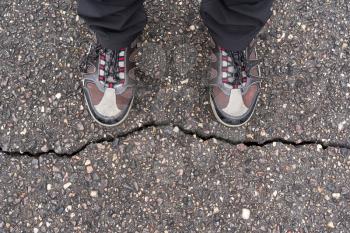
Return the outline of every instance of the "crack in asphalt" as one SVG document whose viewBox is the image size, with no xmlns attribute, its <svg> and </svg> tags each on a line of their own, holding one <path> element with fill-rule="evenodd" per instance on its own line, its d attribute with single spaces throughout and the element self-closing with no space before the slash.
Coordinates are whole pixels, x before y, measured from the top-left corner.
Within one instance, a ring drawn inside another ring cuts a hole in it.
<svg viewBox="0 0 350 233">
<path fill-rule="evenodd" d="M 281 143 L 286 145 L 290 145 L 296 147 L 300 147 L 310 145 L 317 145 L 321 146 L 323 150 L 327 150 L 329 148 L 346 149 L 350 150 L 350 146 L 349 145 L 334 143 L 327 143 L 320 140 L 306 140 L 298 142 L 281 138 L 277 138 L 266 140 L 262 142 L 254 141 L 253 140 L 249 141 L 250 140 L 242 141 L 234 141 L 220 136 L 214 135 L 206 135 L 206 134 L 196 130 L 194 131 L 185 128 L 181 126 L 176 125 L 182 132 L 188 135 L 194 135 L 198 138 L 203 140 L 204 141 L 212 140 L 213 139 L 235 146 L 242 144 L 248 147 L 264 147 L 274 143 Z"/>
<path fill-rule="evenodd" d="M 39 157 L 43 155 L 54 154 L 60 157 L 72 157 L 80 153 L 86 149 L 89 145 L 105 143 L 105 142 L 110 143 L 111 143 L 122 138 L 125 138 L 135 133 L 140 132 L 149 128 L 157 127 L 170 126 L 170 124 L 168 123 L 161 123 L 157 124 L 153 122 L 150 122 L 134 129 L 125 132 L 118 135 L 114 137 L 111 136 L 95 140 L 92 140 L 81 146 L 81 147 L 70 153 L 59 153 L 52 149 L 45 152 L 40 152 L 34 153 L 26 151 L 27 152 L 15 151 L 4 151 L 0 146 L 0 153 L 11 156 L 20 156 Z"/>
<path fill-rule="evenodd" d="M 107 143 L 111 143 L 136 133 L 141 132 L 150 128 L 169 127 L 177 127 L 180 131 L 186 135 L 189 135 L 203 141 L 215 140 L 235 146 L 243 144 L 248 147 L 264 147 L 276 143 L 281 143 L 286 145 L 290 145 L 296 147 L 300 147 L 310 145 L 316 145 L 321 146 L 322 150 L 327 150 L 329 148 L 343 149 L 350 150 L 350 146 L 342 144 L 332 143 L 326 143 L 322 141 L 318 140 L 309 140 L 297 142 L 280 138 L 276 138 L 268 140 L 262 142 L 245 140 L 247 141 L 235 141 L 222 137 L 218 136 L 214 134 L 206 134 L 197 130 L 186 129 L 185 127 L 167 122 L 161 123 L 150 122 L 139 127 L 120 134 L 112 138 L 112 136 L 96 140 L 93 140 L 88 142 L 76 150 L 70 153 L 59 153 L 52 149 L 46 152 L 38 152 L 38 153 L 15 151 L 4 151 L 0 146 L 0 153 L 10 156 L 24 156 L 35 157 L 37 158 L 44 155 L 53 154 L 60 157 L 65 157 L 70 158 L 80 153 L 85 150 L 89 146 L 95 144 Z"/>
</svg>

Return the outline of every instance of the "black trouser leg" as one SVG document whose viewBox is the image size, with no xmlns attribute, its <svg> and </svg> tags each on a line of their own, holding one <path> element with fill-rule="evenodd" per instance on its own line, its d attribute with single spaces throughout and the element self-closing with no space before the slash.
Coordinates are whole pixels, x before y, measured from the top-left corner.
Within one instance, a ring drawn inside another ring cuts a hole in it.
<svg viewBox="0 0 350 233">
<path fill-rule="evenodd" d="M 96 34 L 98 40 L 102 45 L 104 47 L 112 49 L 119 49 L 128 46 L 144 28 L 146 21 L 146 15 L 143 6 L 143 0 L 79 0 L 78 5 L 78 15 L 83 18 L 90 27 Z"/>
<path fill-rule="evenodd" d="M 271 9 L 273 0 L 203 0 L 201 8 L 201 15 L 211 34 L 215 42 L 223 48 L 233 50 L 242 50 L 246 48 L 262 28 L 265 24 L 271 15 Z"/>
</svg>

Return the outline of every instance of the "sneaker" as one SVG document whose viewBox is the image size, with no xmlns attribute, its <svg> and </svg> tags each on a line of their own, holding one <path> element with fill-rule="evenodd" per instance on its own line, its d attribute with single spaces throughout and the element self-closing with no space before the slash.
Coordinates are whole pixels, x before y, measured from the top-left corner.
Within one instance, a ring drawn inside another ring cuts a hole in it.
<svg viewBox="0 0 350 233">
<path fill-rule="evenodd" d="M 252 44 L 245 51 L 232 51 L 216 46 L 213 50 L 211 57 L 212 65 L 211 64 L 210 91 L 210 102 L 215 116 L 219 122 L 229 127 L 236 127 L 241 126 L 248 122 L 252 116 L 256 107 L 261 88 L 260 78 L 261 74 L 256 50 Z"/>
<path fill-rule="evenodd" d="M 125 48 L 118 50 L 105 49 L 98 45 L 94 45 L 90 50 L 89 54 L 84 59 L 81 65 L 81 69 L 83 73 L 83 89 L 85 100 L 91 115 L 95 121 L 104 126 L 116 126 L 122 123 L 127 117 L 133 103 L 135 93 L 133 82 L 135 75 L 135 64 L 132 59 L 135 49 L 131 47 Z"/>
</svg>

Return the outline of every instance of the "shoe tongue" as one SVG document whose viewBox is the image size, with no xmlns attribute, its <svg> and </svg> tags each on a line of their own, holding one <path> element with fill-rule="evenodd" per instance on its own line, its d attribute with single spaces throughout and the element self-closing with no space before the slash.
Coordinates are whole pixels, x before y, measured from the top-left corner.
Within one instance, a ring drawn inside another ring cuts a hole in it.
<svg viewBox="0 0 350 233">
<path fill-rule="evenodd" d="M 111 59 L 114 55 L 114 51 L 109 49 L 107 49 L 103 52 L 106 54 L 106 58 L 109 59 Z"/>
<path fill-rule="evenodd" d="M 229 53 L 233 59 L 238 61 L 242 59 L 241 58 L 244 56 L 244 52 L 242 51 L 236 51 L 231 50 L 227 51 L 228 55 Z"/>
<path fill-rule="evenodd" d="M 106 81 L 110 83 L 116 83 L 115 79 L 111 76 L 107 77 L 107 80 Z"/>
</svg>

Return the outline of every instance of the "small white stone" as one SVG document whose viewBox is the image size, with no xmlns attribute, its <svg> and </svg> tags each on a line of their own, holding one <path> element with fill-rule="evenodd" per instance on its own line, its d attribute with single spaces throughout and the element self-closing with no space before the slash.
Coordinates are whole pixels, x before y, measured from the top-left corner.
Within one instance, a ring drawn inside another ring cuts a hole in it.
<svg viewBox="0 0 350 233">
<path fill-rule="evenodd" d="M 180 132 L 179 131 L 179 128 L 178 127 L 174 127 L 173 131 L 176 133 Z"/>
<path fill-rule="evenodd" d="M 327 223 L 327 227 L 331 228 L 335 228 L 334 223 L 331 221 Z"/>
<path fill-rule="evenodd" d="M 52 185 L 51 184 L 47 184 L 47 189 L 49 192 L 52 188 Z"/>
<path fill-rule="evenodd" d="M 80 121 L 77 125 L 77 129 L 81 131 L 85 130 L 84 129 L 84 126 Z"/>
<path fill-rule="evenodd" d="M 332 193 L 332 197 L 335 199 L 339 199 L 341 196 L 341 194 L 339 193 Z"/>
<path fill-rule="evenodd" d="M 63 188 L 65 189 L 69 188 L 72 184 L 73 183 L 69 182 L 65 184 L 64 184 Z"/>
<path fill-rule="evenodd" d="M 49 150 L 47 145 L 43 145 L 45 146 L 41 147 L 41 151 L 43 152 L 47 152 Z"/>
<path fill-rule="evenodd" d="M 214 214 L 219 213 L 219 208 L 217 207 L 215 207 L 213 212 Z"/>
<path fill-rule="evenodd" d="M 346 121 L 343 121 L 339 123 L 338 126 L 338 131 L 342 131 L 343 130 L 346 123 Z"/>
<path fill-rule="evenodd" d="M 248 220 L 250 217 L 250 210 L 245 208 L 243 208 L 242 211 L 242 218 L 246 220 Z"/>
<path fill-rule="evenodd" d="M 93 167 L 91 166 L 87 166 L 86 169 L 88 174 L 91 174 L 93 171 Z"/>
<path fill-rule="evenodd" d="M 184 170 L 182 169 L 178 169 L 177 172 L 178 176 L 182 176 L 184 172 Z"/>
<path fill-rule="evenodd" d="M 69 205 L 65 208 L 65 212 L 68 212 L 72 210 L 72 206 L 70 205 Z"/>
<path fill-rule="evenodd" d="M 38 233 L 39 231 L 39 229 L 38 228 L 34 228 L 33 231 L 34 233 Z"/>
<path fill-rule="evenodd" d="M 194 31 L 195 30 L 195 26 L 193 25 L 191 25 L 190 28 L 191 31 Z"/>
<path fill-rule="evenodd" d="M 182 84 L 187 84 L 189 81 L 189 79 L 184 79 L 186 80 L 182 80 L 181 83 Z"/>
<path fill-rule="evenodd" d="M 60 99 L 62 95 L 60 94 L 62 93 L 58 93 L 55 95 L 56 99 Z"/>
<path fill-rule="evenodd" d="M 21 135 L 26 135 L 27 131 L 26 127 L 25 129 L 24 127 L 23 131 L 20 132 Z"/>
<path fill-rule="evenodd" d="M 90 160 L 86 160 L 85 162 L 85 166 L 91 165 L 91 161 Z"/>
<path fill-rule="evenodd" d="M 98 192 L 94 190 L 90 192 L 90 196 L 93 197 L 98 197 Z"/>
</svg>

